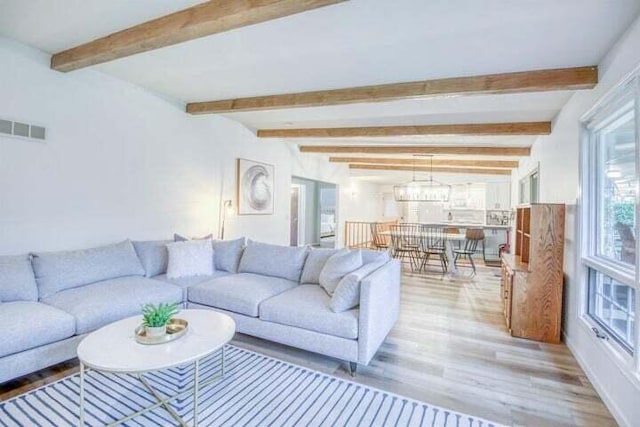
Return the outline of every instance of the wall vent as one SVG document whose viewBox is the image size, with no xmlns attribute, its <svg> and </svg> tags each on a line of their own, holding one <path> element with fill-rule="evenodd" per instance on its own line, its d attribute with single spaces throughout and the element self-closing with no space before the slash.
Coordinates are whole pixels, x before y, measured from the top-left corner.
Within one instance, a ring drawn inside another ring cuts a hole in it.
<svg viewBox="0 0 640 427">
<path fill-rule="evenodd" d="M 9 136 L 32 139 L 42 141 L 46 140 L 46 128 L 42 126 L 15 121 L 8 120 L 0 118 L 0 136 Z"/>
</svg>

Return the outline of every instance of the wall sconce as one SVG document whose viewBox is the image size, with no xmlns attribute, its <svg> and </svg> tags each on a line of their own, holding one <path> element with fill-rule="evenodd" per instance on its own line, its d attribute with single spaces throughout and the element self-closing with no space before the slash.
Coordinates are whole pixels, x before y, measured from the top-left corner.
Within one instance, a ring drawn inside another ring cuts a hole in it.
<svg viewBox="0 0 640 427">
<path fill-rule="evenodd" d="M 228 216 L 230 216 L 234 214 L 234 210 L 232 200 L 225 200 L 223 204 L 222 221 L 221 230 L 221 234 L 220 236 L 221 240 L 224 240 L 225 224 L 225 222 Z"/>
</svg>

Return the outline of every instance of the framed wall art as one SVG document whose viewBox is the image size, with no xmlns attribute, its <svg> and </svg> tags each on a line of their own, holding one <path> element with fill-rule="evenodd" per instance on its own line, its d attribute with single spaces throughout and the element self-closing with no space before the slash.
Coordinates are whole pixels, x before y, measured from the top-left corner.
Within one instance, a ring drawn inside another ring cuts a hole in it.
<svg viewBox="0 0 640 427">
<path fill-rule="evenodd" d="M 275 187 L 274 170 L 274 166 L 265 163 L 239 158 L 237 162 L 237 189 L 238 215 L 272 215 L 274 212 L 274 191 Z"/>
</svg>

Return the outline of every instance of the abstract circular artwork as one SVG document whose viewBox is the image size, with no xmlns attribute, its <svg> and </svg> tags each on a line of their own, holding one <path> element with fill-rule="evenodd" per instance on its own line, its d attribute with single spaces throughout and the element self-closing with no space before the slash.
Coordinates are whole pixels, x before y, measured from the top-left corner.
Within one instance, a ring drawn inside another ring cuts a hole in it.
<svg viewBox="0 0 640 427">
<path fill-rule="evenodd" d="M 273 192 L 274 186 L 273 167 L 274 166 L 242 159 L 238 160 L 238 178 L 239 214 L 273 214 Z"/>
</svg>

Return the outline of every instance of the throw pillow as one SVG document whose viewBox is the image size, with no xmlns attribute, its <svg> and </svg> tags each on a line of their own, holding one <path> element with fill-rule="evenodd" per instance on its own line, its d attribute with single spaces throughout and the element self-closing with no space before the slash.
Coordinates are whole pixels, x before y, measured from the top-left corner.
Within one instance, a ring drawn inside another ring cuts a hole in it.
<svg viewBox="0 0 640 427">
<path fill-rule="evenodd" d="M 199 237 L 189 238 L 184 236 L 176 233 L 174 233 L 174 241 L 176 242 L 194 240 L 210 240 L 213 238 L 212 234 L 209 234 L 205 236 L 198 238 Z"/>
<path fill-rule="evenodd" d="M 237 273 L 244 249 L 245 245 L 245 238 L 243 237 L 237 239 L 228 241 L 220 240 L 213 240 L 213 248 L 216 255 L 215 258 L 215 269 L 225 271 L 232 273 Z"/>
<path fill-rule="evenodd" d="M 27 254 L 15 256 L 0 256 L 0 301 L 10 302 L 13 301 L 38 301 L 38 289 L 30 257 Z"/>
<path fill-rule="evenodd" d="M 134 241 L 133 245 L 138 256 L 146 272 L 146 277 L 152 277 L 166 273 L 168 258 L 168 254 L 166 245 L 172 241 L 168 240 L 159 240 L 157 241 Z"/>
<path fill-rule="evenodd" d="M 246 239 L 243 237 L 233 240 L 212 240 L 213 250 L 215 254 L 214 265 L 215 270 L 226 271 L 232 273 L 237 273 L 239 264 L 243 253 Z M 181 241 L 196 240 L 211 239 L 212 235 L 210 234 L 199 239 L 198 238 L 190 239 L 179 234 L 174 234 L 174 238 L 176 242 Z"/>
<path fill-rule="evenodd" d="M 305 284 L 319 284 L 319 277 L 323 267 L 328 259 L 339 251 L 338 249 L 317 248 L 319 249 L 312 249 L 309 253 L 306 259 L 302 272 L 300 283 Z"/>
<path fill-rule="evenodd" d="M 350 251 L 347 249 L 343 249 L 329 258 L 322 269 L 319 278 L 319 283 L 328 294 L 332 296 L 341 279 L 348 274 L 356 270 L 362 266 L 362 256 L 360 251 Z"/>
<path fill-rule="evenodd" d="M 171 243 L 167 244 L 168 255 L 169 253 L 167 272 L 167 278 L 173 279 L 183 277 L 212 275 L 214 270 L 213 267 L 213 249 L 211 240 L 194 240 L 192 241 L 186 241 Z"/>
<path fill-rule="evenodd" d="M 376 261 L 364 265 L 357 270 L 347 275 L 341 279 L 334 292 L 331 299 L 330 306 L 331 310 L 337 313 L 352 309 L 358 306 L 360 302 L 360 291 L 361 281 L 389 261 L 389 256 L 385 253 L 387 255 L 381 257 Z"/>
</svg>

